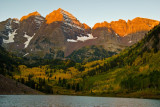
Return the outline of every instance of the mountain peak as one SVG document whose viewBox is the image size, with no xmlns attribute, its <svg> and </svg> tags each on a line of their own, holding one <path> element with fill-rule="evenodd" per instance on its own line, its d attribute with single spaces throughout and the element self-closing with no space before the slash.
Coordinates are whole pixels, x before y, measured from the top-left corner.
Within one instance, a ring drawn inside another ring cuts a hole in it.
<svg viewBox="0 0 160 107">
<path fill-rule="evenodd" d="M 57 11 L 63 11 L 63 9 L 62 8 L 58 8 Z"/>
<path fill-rule="evenodd" d="M 56 22 L 61 21 L 65 21 L 65 19 L 76 20 L 76 18 L 70 13 L 60 8 L 56 10 L 55 10 L 46 16 L 46 23 L 48 24 L 58 21 Z"/>
<path fill-rule="evenodd" d="M 124 36 L 128 35 L 128 34 L 144 31 L 149 31 L 151 29 L 155 26 L 159 24 L 159 21 L 154 20 L 145 18 L 137 17 L 131 20 L 128 20 L 127 22 L 124 20 L 120 19 L 117 21 L 113 21 L 110 23 L 105 22 L 105 21 L 101 23 L 96 23 L 93 28 L 93 29 L 102 28 L 111 28 L 114 32 L 123 37 Z"/>
<path fill-rule="evenodd" d="M 61 13 L 62 9 L 60 8 L 56 10 L 55 10 L 47 15 L 45 19 L 46 19 L 46 23 L 49 24 L 50 24 L 57 21 L 63 21 L 64 19 L 63 20 L 63 15 Z"/>
<path fill-rule="evenodd" d="M 93 29 L 102 28 L 109 28 L 110 27 L 110 23 L 109 23 L 105 21 L 104 22 L 98 23 L 95 24 L 93 28 Z"/>
<path fill-rule="evenodd" d="M 160 23 L 159 22 L 159 21 L 146 18 L 139 17 L 135 17 L 137 18 L 132 19 L 132 22 L 135 22 L 140 23 L 138 22 L 143 23 L 147 23 L 148 25 L 151 24 L 156 24 L 154 26 Z"/>
<path fill-rule="evenodd" d="M 34 12 L 28 14 L 28 15 L 24 16 L 19 20 L 22 21 L 32 16 L 40 16 L 40 14 L 36 11 Z"/>
<path fill-rule="evenodd" d="M 151 20 L 151 19 L 140 17 L 134 17 L 136 18 L 132 19 L 132 21 L 135 20 Z"/>
</svg>

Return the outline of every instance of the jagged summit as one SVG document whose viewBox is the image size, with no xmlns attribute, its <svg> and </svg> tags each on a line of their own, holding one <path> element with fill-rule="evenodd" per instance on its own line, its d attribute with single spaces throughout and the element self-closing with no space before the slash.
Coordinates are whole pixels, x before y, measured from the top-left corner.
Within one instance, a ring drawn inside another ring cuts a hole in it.
<svg viewBox="0 0 160 107">
<path fill-rule="evenodd" d="M 57 9 L 59 10 L 54 10 L 54 11 L 47 15 L 45 19 L 46 19 L 46 23 L 48 24 L 52 23 L 56 21 L 63 21 L 63 16 L 64 15 L 60 14 L 61 9 Z"/>
<path fill-rule="evenodd" d="M 129 34 L 138 32 L 143 31 L 148 31 L 154 27 L 155 26 L 159 24 L 159 21 L 154 20 L 145 18 L 137 17 L 132 20 L 128 20 L 127 22 L 124 20 L 120 19 L 117 21 L 113 21 L 110 23 L 109 23 L 105 21 L 101 23 L 96 23 L 93 28 L 93 29 L 102 28 L 108 28 L 113 30 L 114 32 L 123 37 L 124 36 L 128 35 Z"/>
<path fill-rule="evenodd" d="M 103 28 L 110 28 L 110 23 L 106 22 L 108 21 L 103 21 L 105 22 L 97 23 L 95 24 L 92 29 Z"/>
<path fill-rule="evenodd" d="M 78 18 L 75 17 L 70 13 L 60 8 L 56 10 L 55 10 L 49 14 L 47 15 L 45 19 L 46 19 L 46 23 L 48 24 L 52 24 L 50 23 L 61 21 L 66 22 L 66 24 L 69 23 L 75 24 L 80 26 L 84 26 L 76 19 Z"/>
<path fill-rule="evenodd" d="M 85 29 L 90 29 L 92 28 L 85 23 L 83 23 Z"/>
<path fill-rule="evenodd" d="M 57 58 L 61 57 L 62 58 L 69 55 L 75 50 L 79 49 L 85 46 L 89 46 L 93 45 L 98 46 L 103 46 L 103 48 L 112 52 L 116 52 L 116 53 L 125 48 L 125 46 L 130 46 L 142 39 L 149 30 L 159 23 L 159 21 L 138 17 L 132 20 L 127 21 L 120 19 L 117 21 L 113 21 L 109 23 L 105 21 L 101 23 L 97 23 L 92 29 L 86 24 L 81 22 L 74 16 L 70 13 L 60 8 L 50 13 L 45 17 L 41 16 L 37 11 L 24 16 L 20 20 L 14 19 L 9 19 L 0 23 L 0 43 L 8 50 L 15 53 L 19 56 L 29 57 L 48 58 Z"/>
<path fill-rule="evenodd" d="M 41 16 L 40 13 L 39 14 L 36 10 L 35 12 L 29 13 L 28 15 L 24 16 L 19 20 L 22 21 L 32 16 Z"/>
</svg>

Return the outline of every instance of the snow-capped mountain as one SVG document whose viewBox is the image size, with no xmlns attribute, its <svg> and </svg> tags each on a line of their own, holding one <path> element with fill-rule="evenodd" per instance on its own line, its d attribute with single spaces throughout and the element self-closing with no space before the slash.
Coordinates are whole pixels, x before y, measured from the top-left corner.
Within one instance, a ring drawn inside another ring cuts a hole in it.
<svg viewBox="0 0 160 107">
<path fill-rule="evenodd" d="M 42 58 L 63 58 L 71 54 L 75 50 L 79 49 L 85 46 L 89 46 L 94 45 L 99 46 L 99 45 L 103 46 L 106 50 L 114 52 L 119 52 L 120 50 L 125 48 L 125 46 L 129 46 L 133 44 L 142 39 L 147 31 L 148 31 L 160 22 L 158 21 L 142 18 L 138 18 L 134 20 L 126 22 L 122 20 L 116 21 L 109 23 L 105 22 L 101 23 L 97 23 L 92 29 L 86 24 L 81 22 L 75 17 L 70 13 L 60 8 L 57 10 L 55 10 L 47 15 L 45 18 L 38 13 L 39 12 L 34 12 L 22 17 L 20 20 L 16 19 L 7 19 L 6 21 L 0 22 L 0 44 L 8 50 L 14 53 L 19 56 L 37 58 L 41 57 Z"/>
<path fill-rule="evenodd" d="M 25 52 L 25 50 L 28 46 L 31 40 L 37 32 L 39 29 L 41 25 L 44 21 L 45 20 L 38 12 L 34 12 L 27 15 L 28 16 L 23 16 L 20 20 L 16 19 L 7 19 L 6 21 L 2 22 L 1 21 L 1 25 L 3 22 L 4 24 L 5 25 L 3 29 L 1 29 L 1 34 L 7 36 L 7 38 L 4 38 L 0 35 L 2 39 L 1 43 L 3 46 L 4 47 L 8 50 L 13 52 L 19 55 L 23 55 Z"/>
</svg>

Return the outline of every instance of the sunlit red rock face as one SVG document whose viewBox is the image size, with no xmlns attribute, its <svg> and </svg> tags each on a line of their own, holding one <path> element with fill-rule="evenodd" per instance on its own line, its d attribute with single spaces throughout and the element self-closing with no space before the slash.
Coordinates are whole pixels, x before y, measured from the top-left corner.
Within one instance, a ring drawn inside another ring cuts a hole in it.
<svg viewBox="0 0 160 107">
<path fill-rule="evenodd" d="M 51 23 L 60 21 L 65 22 L 72 23 L 81 27 L 83 27 L 83 24 L 82 24 L 78 21 L 76 17 L 75 17 L 70 13 L 60 8 L 58 10 L 54 10 L 54 11 L 47 15 L 45 19 L 47 24 L 51 24 Z"/>
<path fill-rule="evenodd" d="M 126 21 L 121 19 L 117 21 L 113 21 L 110 23 L 109 23 L 105 21 L 101 23 L 96 23 L 92 29 L 92 32 L 93 36 L 99 37 L 99 38 L 103 38 L 109 41 L 112 41 L 112 43 L 120 44 L 126 46 L 130 46 L 136 43 L 142 39 L 148 31 L 152 29 L 155 26 L 159 24 L 159 21 L 153 20 L 150 19 L 137 17 L 138 18 L 136 18 L 132 20 L 128 20 L 126 23 Z M 106 45 L 104 42 L 105 46 L 109 46 L 108 43 L 108 41 Z M 102 42 L 103 39 L 101 39 Z"/>
<path fill-rule="evenodd" d="M 84 28 L 87 33 L 91 33 L 91 27 L 84 23 L 83 24 Z"/>
<path fill-rule="evenodd" d="M 32 56 L 38 58 L 38 57 L 47 58 L 54 58 L 63 57 L 70 54 L 72 52 L 76 49 L 80 48 L 86 45 L 87 44 L 91 44 L 90 42 L 86 42 L 84 45 L 83 39 L 87 38 L 90 33 L 91 36 L 91 28 L 86 24 L 80 23 L 80 21 L 70 13 L 60 8 L 59 9 L 52 12 L 48 14 L 45 18 L 41 16 L 38 12 L 29 13 L 28 15 L 24 16 L 19 20 L 15 19 L 9 19 L 3 22 L 0 22 L 0 44 L 2 44 L 8 50 L 12 52 L 16 52 L 17 56 L 19 52 L 21 57 L 22 56 L 26 56 L 24 57 Z M 81 41 L 78 40 L 78 37 L 83 40 Z M 10 34 L 12 38 L 9 39 Z"/>
<path fill-rule="evenodd" d="M 46 23 L 49 24 L 50 24 L 57 21 L 64 21 L 63 16 L 61 13 L 61 9 L 57 9 L 59 10 L 54 10 L 54 11 L 47 15 L 45 19 L 46 19 Z"/>
<path fill-rule="evenodd" d="M 105 21 L 101 23 L 96 23 L 92 29 L 107 28 L 110 28 L 110 23 L 109 23 Z"/>
<path fill-rule="evenodd" d="M 137 17 L 138 18 L 136 18 L 132 20 L 128 20 L 126 23 L 126 21 L 121 19 L 117 21 L 113 21 L 110 23 L 104 22 L 95 24 L 93 28 L 94 29 L 103 28 L 101 27 L 106 27 L 111 29 L 117 34 L 120 36 L 122 36 L 122 37 L 130 34 L 139 32 L 144 31 L 148 31 L 154 27 L 155 26 L 159 24 L 159 21 L 153 20 L 150 19 Z"/>
<path fill-rule="evenodd" d="M 85 29 L 90 29 L 92 28 L 87 25 L 88 24 L 83 23 Z"/>
<path fill-rule="evenodd" d="M 77 41 L 78 37 L 86 37 L 91 33 L 91 29 L 88 25 L 80 23 L 80 21 L 70 13 L 60 8 L 57 10 L 55 10 L 47 15 L 44 22 L 38 32 L 34 37 L 30 43 L 29 47 L 28 48 L 33 50 L 35 54 L 40 52 L 42 56 L 46 57 L 50 57 L 51 56 L 55 58 L 60 56 L 58 55 L 61 51 L 62 54 L 61 57 L 63 57 L 63 53 L 66 57 L 68 55 L 76 49 L 80 48 L 80 47 L 84 46 L 82 40 L 81 42 Z M 30 53 L 32 52 L 29 49 Z M 73 48 L 76 47 L 78 48 Z"/>
<path fill-rule="evenodd" d="M 33 12 L 27 15 L 22 17 L 20 20 L 21 21 L 22 21 L 32 16 L 42 16 L 36 11 L 34 12 Z"/>
<path fill-rule="evenodd" d="M 93 45 L 98 46 L 103 46 L 106 50 L 114 52 L 119 52 L 127 46 L 130 46 L 142 39 L 149 30 L 160 22 L 154 20 L 142 18 L 136 18 L 132 20 L 128 20 L 127 22 L 123 20 L 113 21 L 111 23 L 105 22 L 101 23 L 97 23 L 92 29 L 86 24 L 81 22 L 75 17 L 70 13 L 60 8 L 48 14 L 45 18 L 41 16 L 38 12 L 34 12 L 22 17 L 20 21 L 16 19 L 9 19 L 0 23 L 0 43 L 8 50 L 13 52 L 20 53 L 20 57 L 21 56 L 32 58 L 62 58 L 69 55 L 75 50 L 77 50 L 85 46 L 89 46 Z"/>
</svg>

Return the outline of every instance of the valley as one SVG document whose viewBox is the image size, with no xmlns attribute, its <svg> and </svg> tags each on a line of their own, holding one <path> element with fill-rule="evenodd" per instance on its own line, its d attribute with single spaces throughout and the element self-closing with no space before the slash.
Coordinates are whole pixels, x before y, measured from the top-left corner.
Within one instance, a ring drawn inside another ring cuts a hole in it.
<svg viewBox="0 0 160 107">
<path fill-rule="evenodd" d="M 78 21 L 78 19 L 68 12 L 60 8 L 52 12 L 45 17 L 41 16 L 38 12 L 34 12 L 22 17 L 20 20 L 16 19 L 7 19 L 6 21 L 0 22 L 0 74 L 5 76 L 41 92 L 47 94 L 77 95 L 124 97 L 153 98 L 160 99 L 160 57 L 160 26 L 159 21 L 138 17 L 132 20 L 125 21 L 121 19 L 117 21 L 112 21 L 111 23 L 105 22 L 95 24 L 93 28 L 92 28 L 85 24 Z"/>
</svg>

